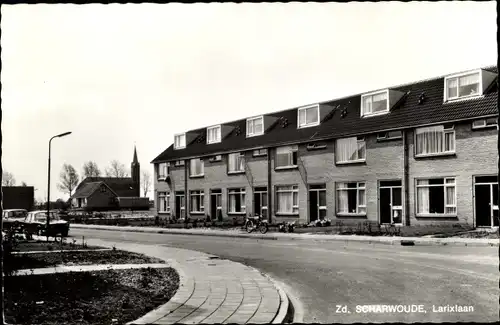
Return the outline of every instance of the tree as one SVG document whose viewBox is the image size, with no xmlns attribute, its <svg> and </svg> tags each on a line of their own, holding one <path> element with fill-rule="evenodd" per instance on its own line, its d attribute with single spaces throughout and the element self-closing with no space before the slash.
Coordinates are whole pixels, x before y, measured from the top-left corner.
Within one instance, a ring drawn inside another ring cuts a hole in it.
<svg viewBox="0 0 500 325">
<path fill-rule="evenodd" d="M 61 182 L 57 185 L 59 190 L 60 190 L 66 193 L 69 193 L 70 197 L 72 194 L 74 189 L 75 189 L 79 182 L 79 177 L 75 169 L 72 165 L 68 164 L 64 164 L 62 170 L 60 174 L 60 180 Z"/>
<path fill-rule="evenodd" d="M 106 168 L 105 172 L 107 177 L 118 177 L 122 178 L 124 177 L 128 177 L 128 174 L 126 170 L 125 165 L 116 160 L 112 160 L 114 161 L 111 161 L 110 166 L 109 168 Z"/>
<path fill-rule="evenodd" d="M 15 186 L 16 182 L 16 181 L 13 174 L 9 172 L 5 171 L 2 171 L 2 186 Z"/>
<path fill-rule="evenodd" d="M 89 161 L 83 164 L 83 172 L 82 174 L 83 178 L 90 177 L 98 177 L 101 175 L 101 171 L 99 169 L 97 164 L 93 161 Z"/>
<path fill-rule="evenodd" d="M 151 175 L 149 171 L 145 170 L 142 174 L 142 185 L 144 193 L 144 197 L 147 197 L 147 193 L 149 192 L 151 185 Z"/>
</svg>

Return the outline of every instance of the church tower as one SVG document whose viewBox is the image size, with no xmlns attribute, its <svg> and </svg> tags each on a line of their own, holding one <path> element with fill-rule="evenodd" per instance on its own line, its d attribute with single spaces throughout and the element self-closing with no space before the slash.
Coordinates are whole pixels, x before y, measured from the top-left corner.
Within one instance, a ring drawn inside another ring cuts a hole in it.
<svg viewBox="0 0 500 325">
<path fill-rule="evenodd" d="M 136 148 L 134 145 L 134 152 L 133 161 L 131 164 L 131 174 L 132 180 L 134 184 L 134 188 L 136 189 L 136 194 L 139 198 L 140 196 L 140 165 L 138 161 Z"/>
</svg>

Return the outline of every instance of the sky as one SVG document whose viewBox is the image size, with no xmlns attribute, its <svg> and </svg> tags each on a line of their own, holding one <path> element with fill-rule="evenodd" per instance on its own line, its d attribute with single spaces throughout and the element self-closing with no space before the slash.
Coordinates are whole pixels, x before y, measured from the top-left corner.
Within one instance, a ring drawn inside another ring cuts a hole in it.
<svg viewBox="0 0 500 325">
<path fill-rule="evenodd" d="M 51 173 L 51 199 L 68 198 L 69 194 L 58 191 L 59 174 L 64 163 L 72 164 L 80 174 L 85 161 L 94 160 L 103 172 L 115 158 L 129 169 L 135 144 L 142 170 L 153 171 L 152 160 L 173 143 L 173 135 L 197 128 L 401 84 L 496 64 L 497 58 L 496 2 L 415 2 L 287 3 L 257 4 L 212 3 L 208 4 L 70 4 L 2 5 L 2 54 L 2 168 L 13 174 L 18 184 L 23 181 L 36 188 L 35 199 L 46 200 L 48 143 L 51 136 L 69 131 L 73 134 L 52 140 Z"/>
</svg>

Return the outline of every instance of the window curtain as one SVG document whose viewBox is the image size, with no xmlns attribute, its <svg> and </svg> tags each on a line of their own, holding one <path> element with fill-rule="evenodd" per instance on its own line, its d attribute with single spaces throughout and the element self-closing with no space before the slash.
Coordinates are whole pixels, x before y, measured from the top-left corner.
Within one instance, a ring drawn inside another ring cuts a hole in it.
<svg viewBox="0 0 500 325">
<path fill-rule="evenodd" d="M 235 171 L 236 167 L 236 154 L 229 154 L 228 159 L 229 171 Z"/>
<path fill-rule="evenodd" d="M 198 200 L 198 196 L 192 194 L 191 197 L 191 211 L 199 211 Z"/>
<path fill-rule="evenodd" d="M 417 187 L 417 197 L 418 213 L 429 213 L 429 187 Z M 428 185 L 430 181 L 426 180 L 418 180 L 417 183 L 419 185 Z"/>
<path fill-rule="evenodd" d="M 479 74 L 473 74 L 471 75 L 460 77 L 459 81 L 459 85 L 460 87 L 465 86 L 474 85 L 479 83 Z"/>
<path fill-rule="evenodd" d="M 444 150 L 447 151 L 454 151 L 455 147 L 454 140 L 455 142 L 454 132 L 446 132 L 444 136 L 445 136 L 445 146 Z"/>
<path fill-rule="evenodd" d="M 372 111 L 372 96 L 368 96 L 363 99 L 363 103 L 364 113 L 371 113 Z"/>
<path fill-rule="evenodd" d="M 387 94 L 385 91 L 384 93 L 378 94 L 372 96 L 372 111 L 373 113 L 386 110 L 387 106 Z"/>
<path fill-rule="evenodd" d="M 352 137 L 350 138 L 338 139 L 336 144 L 336 157 L 337 157 L 336 161 L 339 162 L 343 162 L 347 161 L 356 160 L 357 158 L 358 144 L 357 139 L 356 137 Z"/>
<path fill-rule="evenodd" d="M 244 169 L 244 156 L 239 154 L 236 158 L 238 169 L 239 171 L 243 171 Z"/>
<path fill-rule="evenodd" d="M 339 190 L 338 193 L 338 212 L 341 213 L 347 213 L 349 212 L 348 203 L 348 191 L 346 190 Z"/>
<path fill-rule="evenodd" d="M 283 213 L 292 213 L 293 203 L 292 193 L 290 192 L 282 192 L 278 193 L 278 212 Z"/>
<path fill-rule="evenodd" d="M 253 123 L 254 133 L 258 134 L 262 133 L 263 129 L 263 119 L 259 119 L 261 118 L 254 120 Z"/>
<path fill-rule="evenodd" d="M 458 96 L 457 89 L 458 84 L 458 80 L 455 78 L 453 79 L 448 79 L 447 81 L 447 85 L 448 97 L 453 98 Z"/>
<path fill-rule="evenodd" d="M 420 128 L 416 130 L 416 142 L 417 154 L 426 154 L 439 153 L 444 151 L 443 145 L 444 135 L 444 128 L 441 124 L 441 126 L 436 126 L 430 127 Z"/>
<path fill-rule="evenodd" d="M 284 186 L 282 187 L 278 187 L 277 190 L 277 209 L 279 213 L 292 213 L 293 211 L 293 194 L 292 189 L 294 189 L 290 186 Z"/>
<path fill-rule="evenodd" d="M 455 199 L 455 187 L 453 186 L 450 186 L 446 187 L 446 205 L 449 205 L 454 207 L 447 207 L 446 209 L 446 213 L 455 213 L 456 200 Z"/>
<path fill-rule="evenodd" d="M 459 95 L 462 96 L 473 95 L 478 93 L 479 79 L 479 74 L 473 74 L 466 76 L 460 77 L 459 81 Z"/>
<path fill-rule="evenodd" d="M 243 171 L 244 169 L 244 158 L 241 154 L 237 153 L 235 154 L 230 154 L 229 157 L 228 162 L 229 160 L 229 171 Z"/>
<path fill-rule="evenodd" d="M 302 125 L 306 124 L 306 109 L 305 111 L 304 109 L 299 111 L 299 126 Z"/>
<path fill-rule="evenodd" d="M 305 110 L 306 114 L 306 123 L 309 124 L 315 123 L 318 122 L 317 108 L 310 108 Z"/>
<path fill-rule="evenodd" d="M 278 167 L 289 166 L 293 165 L 293 162 L 291 158 L 292 157 L 292 153 L 294 149 L 293 147 L 287 146 L 288 147 L 283 147 L 277 148 L 276 153 L 276 166 Z"/>
<path fill-rule="evenodd" d="M 236 209 L 237 204 L 236 199 L 236 195 L 238 194 L 232 193 L 231 193 L 229 197 L 229 210 L 230 212 L 234 212 L 238 211 Z"/>
<path fill-rule="evenodd" d="M 339 183 L 337 186 L 337 198 L 338 196 L 337 211 L 339 213 L 347 213 L 349 212 L 348 207 L 348 195 L 347 190 L 341 189 L 347 187 L 347 183 Z"/>
<path fill-rule="evenodd" d="M 358 149 L 357 153 L 357 157 L 354 158 L 356 159 L 365 159 L 366 155 L 366 144 L 364 140 L 358 140 L 357 143 Z"/>
<path fill-rule="evenodd" d="M 255 121 L 254 120 L 251 120 L 247 121 L 247 132 L 248 134 L 252 134 L 256 133 L 255 130 L 254 125 Z"/>
</svg>

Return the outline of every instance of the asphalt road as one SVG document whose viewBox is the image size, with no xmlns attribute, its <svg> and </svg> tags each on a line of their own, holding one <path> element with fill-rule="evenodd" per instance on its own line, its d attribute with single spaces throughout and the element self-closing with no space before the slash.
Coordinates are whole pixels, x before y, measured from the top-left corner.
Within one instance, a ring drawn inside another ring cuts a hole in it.
<svg viewBox="0 0 500 325">
<path fill-rule="evenodd" d="M 297 309 L 303 316 L 302 322 L 336 323 L 367 322 L 495 322 L 499 320 L 499 268 L 498 247 L 430 246 L 405 246 L 359 243 L 300 241 L 282 241 L 204 236 L 176 235 L 73 229 L 70 236 L 77 237 L 97 238 L 116 241 L 138 242 L 144 244 L 163 245 L 201 251 L 246 264 L 259 269 L 285 285 L 288 294 L 301 303 L 295 302 Z M 421 305 L 416 312 L 381 312 L 363 310 L 363 305 L 387 305 Z M 471 306 L 474 311 L 462 312 L 453 311 L 436 312 L 439 306 Z"/>
</svg>

